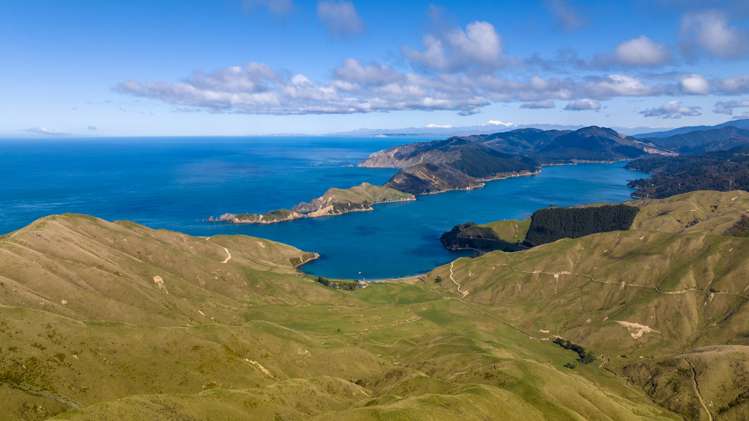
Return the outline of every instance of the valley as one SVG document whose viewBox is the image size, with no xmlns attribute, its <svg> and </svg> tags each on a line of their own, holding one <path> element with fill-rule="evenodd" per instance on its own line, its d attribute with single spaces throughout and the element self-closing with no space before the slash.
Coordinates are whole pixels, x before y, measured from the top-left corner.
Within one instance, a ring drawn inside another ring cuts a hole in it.
<svg viewBox="0 0 749 421">
<path fill-rule="evenodd" d="M 481 419 L 485 411 L 515 413 L 524 419 L 612 416 L 617 419 L 701 419 L 701 406 L 691 382 L 699 381 L 702 397 L 714 415 L 737 420 L 747 415 L 744 376 L 747 290 L 743 255 L 749 252 L 746 238 L 723 234 L 739 222 L 749 204 L 746 192 L 696 192 L 660 201 L 632 202 L 641 209 L 629 229 L 560 240 L 516 253 L 491 252 L 476 258 L 461 258 L 422 277 L 396 282 L 370 283 L 368 288 L 350 291 L 327 288 L 295 268 L 317 256 L 277 243 L 245 236 L 201 238 L 76 215 L 48 217 L 0 239 L 0 311 L 7 340 L 0 349 L 2 393 L 8 409 L 20 419 L 83 419 L 197 417 L 220 413 L 235 419 L 281 416 L 291 419 L 376 419 L 383 416 L 422 419 L 460 414 L 467 419 Z M 556 335 L 582 345 L 596 357 L 592 364 L 575 363 L 576 354 L 552 343 Z M 726 363 L 735 369 L 717 384 L 708 376 Z M 694 377 L 666 369 L 682 361 L 693 365 Z"/>
</svg>

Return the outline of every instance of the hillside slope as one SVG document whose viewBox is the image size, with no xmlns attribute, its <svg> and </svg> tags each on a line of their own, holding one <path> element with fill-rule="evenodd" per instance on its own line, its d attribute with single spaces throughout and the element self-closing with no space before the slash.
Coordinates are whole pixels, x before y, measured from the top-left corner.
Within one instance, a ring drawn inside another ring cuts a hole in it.
<svg viewBox="0 0 749 421">
<path fill-rule="evenodd" d="M 315 256 L 274 242 L 244 236 L 197 238 L 122 222 L 112 223 L 89 217 L 69 215 L 45 218 L 0 240 L 0 398 L 4 417 L 23 420 L 52 419 L 82 420 L 293 419 L 485 419 L 490 414 L 504 413 L 509 420 L 576 419 L 676 419 L 676 415 L 653 404 L 643 393 L 595 364 L 573 370 L 563 367 L 575 358 L 572 352 L 536 339 L 506 323 L 494 306 L 469 303 L 422 281 L 376 284 L 350 293 L 327 288 L 295 270 L 295 266 Z"/>
<path fill-rule="evenodd" d="M 699 191 L 659 201 L 637 201 L 630 204 L 641 208 L 629 230 L 596 234 L 574 239 L 565 239 L 517 253 L 492 252 L 473 259 L 462 258 L 431 273 L 428 279 L 449 279 L 453 282 L 432 283 L 439 289 L 447 289 L 475 304 L 493 306 L 510 323 L 544 340 L 560 336 L 591 350 L 602 364 L 619 373 L 626 373 L 658 401 L 692 419 L 708 419 L 692 386 L 692 376 L 675 377 L 662 365 L 675 360 L 692 361 L 689 353 L 699 353 L 702 347 L 746 347 L 749 342 L 749 237 L 734 235 L 732 228 L 743 223 L 749 210 L 749 193 L 740 191 L 722 193 Z M 723 419 L 739 420 L 749 418 L 749 383 L 745 382 L 746 353 L 738 350 L 731 358 L 738 359 L 736 371 L 724 370 L 722 377 L 711 374 L 714 364 L 723 364 L 720 358 L 701 358 L 695 373 L 696 382 L 710 384 L 702 393 L 716 415 L 721 407 Z"/>
</svg>

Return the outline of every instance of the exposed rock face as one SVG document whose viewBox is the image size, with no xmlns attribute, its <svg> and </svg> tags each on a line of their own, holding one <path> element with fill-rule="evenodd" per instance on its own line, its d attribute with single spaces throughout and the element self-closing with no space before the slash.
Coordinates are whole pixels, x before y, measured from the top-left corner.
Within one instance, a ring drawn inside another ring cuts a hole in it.
<svg viewBox="0 0 749 421">
<path fill-rule="evenodd" d="M 413 194 L 425 194 L 455 190 L 468 190 L 483 187 L 484 183 L 479 180 L 469 176 L 462 172 L 447 165 L 441 165 L 428 163 L 413 166 L 402 170 L 392 177 L 386 185 L 395 189 Z"/>
<path fill-rule="evenodd" d="M 367 183 L 346 189 L 334 188 L 330 189 L 323 195 L 309 202 L 300 204 L 290 210 L 283 209 L 273 211 L 263 214 L 226 214 L 211 220 L 219 222 L 225 222 L 237 224 L 269 224 L 290 221 L 305 218 L 312 218 L 328 216 L 334 216 L 357 211 L 371 211 L 374 204 L 392 202 L 415 200 L 414 195 L 385 186 L 377 186 Z"/>
<path fill-rule="evenodd" d="M 262 214 L 238 214 L 226 213 L 217 218 L 211 218 L 210 220 L 214 222 L 225 222 L 237 224 L 269 224 L 293 220 L 302 218 L 305 216 L 297 211 L 281 209 Z"/>
<path fill-rule="evenodd" d="M 535 174 L 539 169 L 539 164 L 530 158 L 502 153 L 482 145 L 459 139 L 449 139 L 433 144 L 423 144 L 405 152 L 395 153 L 400 161 L 396 162 L 389 161 L 389 152 L 384 154 L 382 160 L 390 162 L 403 169 L 389 181 L 387 185 L 396 189 L 415 194 L 424 194 L 455 190 L 463 190 L 483 187 L 485 181 L 514 176 Z M 407 148 L 415 145 L 406 145 Z M 374 158 L 379 162 L 380 158 Z"/>
</svg>

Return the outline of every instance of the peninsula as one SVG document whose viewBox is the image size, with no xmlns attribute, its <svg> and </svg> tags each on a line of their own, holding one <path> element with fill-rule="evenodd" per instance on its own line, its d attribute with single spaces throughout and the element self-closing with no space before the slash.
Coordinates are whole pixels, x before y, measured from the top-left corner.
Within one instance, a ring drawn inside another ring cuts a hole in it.
<svg viewBox="0 0 749 421">
<path fill-rule="evenodd" d="M 470 190 L 483 187 L 487 181 L 538 174 L 544 165 L 552 165 L 588 162 L 610 162 L 652 155 L 670 156 L 674 154 L 651 143 L 624 136 L 609 128 L 592 126 L 574 130 L 554 130 L 522 129 L 487 135 L 453 137 L 443 140 L 403 145 L 373 153 L 359 166 L 370 168 L 397 168 L 398 172 L 382 187 L 366 183 L 346 189 L 332 188 L 323 195 L 307 203 L 302 203 L 291 209 L 282 209 L 261 213 L 227 213 L 209 220 L 237 224 L 270 224 L 301 219 L 341 215 L 349 212 L 372 211 L 375 204 L 413 200 L 419 195 L 440 193 L 455 190 Z"/>
<path fill-rule="evenodd" d="M 305 218 L 313 218 L 340 215 L 352 212 L 372 211 L 375 204 L 415 200 L 415 195 L 403 192 L 387 186 L 379 186 L 368 183 L 363 183 L 347 189 L 335 188 L 329 189 L 321 196 L 307 203 L 300 203 L 292 209 L 281 209 L 262 214 L 235 214 L 227 213 L 211 220 L 215 222 L 227 222 L 237 224 L 270 224 L 295 220 Z"/>
</svg>

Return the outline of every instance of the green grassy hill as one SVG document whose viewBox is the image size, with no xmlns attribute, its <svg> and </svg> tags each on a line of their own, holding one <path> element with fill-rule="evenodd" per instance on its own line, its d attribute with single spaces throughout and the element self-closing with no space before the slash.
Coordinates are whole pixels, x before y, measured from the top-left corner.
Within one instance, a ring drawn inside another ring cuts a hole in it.
<svg viewBox="0 0 749 421">
<path fill-rule="evenodd" d="M 426 282 L 438 290 L 447 290 L 469 302 L 494 308 L 504 320 L 542 341 L 561 336 L 592 351 L 601 365 L 618 373 L 639 373 L 630 378 L 664 405 L 692 419 L 708 419 L 692 384 L 692 376 L 675 376 L 659 368 L 667 361 L 687 361 L 697 365 L 696 382 L 712 384 L 712 391 L 702 392 L 711 398 L 707 407 L 717 415 L 725 400 L 734 397 L 725 419 L 746 419 L 749 415 L 749 384 L 745 380 L 746 370 L 723 370 L 723 375 L 712 374 L 715 365 L 725 364 L 721 358 L 690 358 L 703 347 L 730 346 L 744 351 L 749 343 L 749 238 L 729 234 L 749 211 L 749 193 L 738 191 L 724 193 L 699 191 L 662 200 L 631 202 L 641 209 L 629 230 L 596 234 L 576 239 L 565 239 L 517 253 L 492 252 L 473 259 L 463 258 L 433 271 Z M 741 367 L 746 367 L 746 351 L 733 353 Z"/>
<path fill-rule="evenodd" d="M 642 390 L 597 363 L 568 368 L 577 355 L 542 339 L 523 320 L 478 295 L 456 296 L 443 267 L 427 278 L 395 283 L 381 283 L 351 292 L 329 289 L 294 268 L 315 255 L 269 241 L 245 236 L 198 238 L 121 222 L 114 223 L 83 216 L 67 215 L 46 218 L 0 239 L 0 401 L 6 419 L 129 420 L 319 419 L 364 420 L 389 419 L 486 419 L 502 413 L 509 420 L 646 419 L 678 419 L 677 415 L 651 401 Z M 458 273 L 465 276 L 467 261 L 459 260 Z"/>
</svg>

